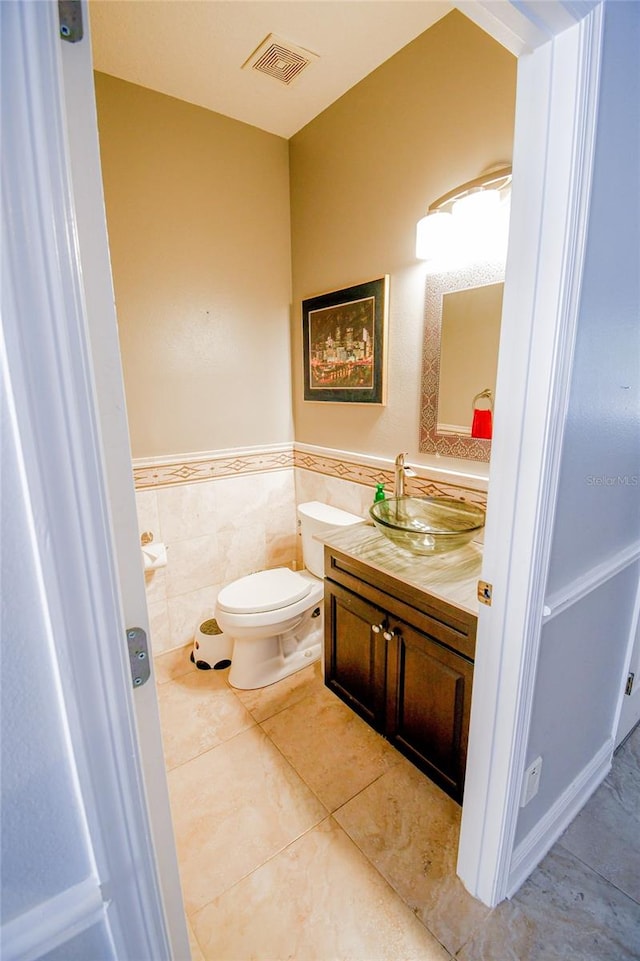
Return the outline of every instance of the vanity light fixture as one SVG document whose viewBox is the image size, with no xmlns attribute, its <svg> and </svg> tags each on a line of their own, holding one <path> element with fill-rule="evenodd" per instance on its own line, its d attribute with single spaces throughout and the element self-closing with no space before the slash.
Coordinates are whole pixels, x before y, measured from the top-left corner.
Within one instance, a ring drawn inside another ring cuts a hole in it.
<svg viewBox="0 0 640 961">
<path fill-rule="evenodd" d="M 499 256 L 506 243 L 512 170 L 511 165 L 502 165 L 492 168 L 476 178 L 460 186 L 440 197 L 429 206 L 427 213 L 417 224 L 416 241 L 416 258 L 441 262 L 454 260 L 458 267 L 461 259 L 467 262 L 474 259 L 491 259 L 494 255 Z"/>
</svg>

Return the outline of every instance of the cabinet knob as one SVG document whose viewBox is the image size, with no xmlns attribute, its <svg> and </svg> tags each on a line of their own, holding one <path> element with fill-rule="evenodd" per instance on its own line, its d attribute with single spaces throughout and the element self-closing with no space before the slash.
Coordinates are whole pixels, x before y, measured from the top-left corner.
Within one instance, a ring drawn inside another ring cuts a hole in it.
<svg viewBox="0 0 640 961">
<path fill-rule="evenodd" d="M 380 625 L 372 625 L 372 630 L 375 634 L 379 634 L 382 630 L 382 626 Z"/>
<path fill-rule="evenodd" d="M 395 635 L 394 631 L 390 631 L 384 631 L 383 634 L 384 639 L 388 641 L 392 639 Z"/>
</svg>

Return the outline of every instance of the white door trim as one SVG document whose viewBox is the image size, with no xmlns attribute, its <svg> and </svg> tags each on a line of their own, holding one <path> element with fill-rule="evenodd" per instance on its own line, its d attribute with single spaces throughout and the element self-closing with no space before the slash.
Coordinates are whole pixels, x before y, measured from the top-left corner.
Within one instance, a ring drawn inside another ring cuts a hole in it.
<svg viewBox="0 0 640 961">
<path fill-rule="evenodd" d="M 454 5 L 476 24 L 517 57 L 532 52 L 573 26 L 587 15 L 602 0 L 576 0 L 571 5 L 553 0 L 463 0 L 457 0 Z"/>
<path fill-rule="evenodd" d="M 3 346 L 9 403 L 21 449 L 23 483 L 30 506 L 42 585 L 41 597 L 50 627 L 47 639 L 56 669 L 52 683 L 57 685 L 66 721 L 70 754 L 75 764 L 79 803 L 84 813 L 87 841 L 95 866 L 95 875 L 65 894 L 71 938 L 81 915 L 89 922 L 103 902 L 116 957 L 166 959 L 171 957 L 150 829 L 135 727 L 135 718 L 98 423 L 67 145 L 56 4 L 2 4 L 3 78 L 12 94 L 3 99 L 3 141 L 2 164 Z M 41 918 L 43 931 L 60 923 L 61 918 Z M 68 904 L 76 897 L 76 911 Z"/>
<path fill-rule="evenodd" d="M 572 335 L 561 342 L 559 336 L 575 310 L 572 275 L 581 266 L 580 231 L 589 184 L 592 142 L 581 138 L 581 129 L 592 130 L 596 115 L 583 116 L 597 85 L 600 7 L 579 26 L 567 29 L 573 16 L 563 4 L 488 3 L 477 3 L 494 25 L 473 18 L 496 39 L 519 37 L 518 98 L 511 247 L 507 268 L 503 325 L 506 339 L 519 344 L 526 329 L 529 348 L 512 368 L 500 371 L 494 450 L 483 576 L 494 583 L 494 607 L 482 611 L 467 781 L 458 870 L 470 892 L 492 905 L 506 894 L 540 626 L 550 522 L 541 512 L 553 506 L 542 481 L 553 483 L 561 434 L 553 426 L 565 403 Z M 56 100 L 54 129 L 59 182 L 43 192 L 69 229 L 59 237 L 74 269 L 54 315 L 61 328 L 42 329 L 43 370 L 34 407 L 27 374 L 34 357 L 19 325 L 10 332 L 13 378 L 24 437 L 36 428 L 40 444 L 29 446 L 27 461 L 30 487 L 46 524 L 48 506 L 60 512 L 46 549 L 45 568 L 60 576 L 60 622 L 69 705 L 79 731 L 80 778 L 96 801 L 95 828 L 102 832 L 100 811 L 116 803 L 113 795 L 100 797 L 103 758 L 88 753 L 80 719 L 92 718 L 97 730 L 110 735 L 105 750 L 120 779 L 123 841 L 138 864 L 138 877 L 153 894 L 147 904 L 141 890 L 125 905 L 119 929 L 123 936 L 147 938 L 145 947 L 119 956 L 168 957 L 134 732 L 131 695 L 126 681 L 121 615 L 82 295 L 73 214 L 61 140 L 64 123 Z M 118 876 L 110 860 L 119 846 L 110 834 L 99 842 L 98 860 L 108 877 Z M 537 16 L 530 31 L 512 25 L 527 9 L 540 11 L 547 6 L 554 12 L 542 30 Z M 45 53 L 25 34 L 24 59 L 38 64 Z M 76 610 L 77 582 L 86 583 L 91 604 Z M 37 128 L 33 133 L 39 157 L 47 158 L 49 148 Z M 78 630 L 86 636 L 84 661 L 74 660 Z M 54 4 L 20 4 L 24 10 L 54 10 Z M 68 384 L 63 412 L 57 401 L 61 384 Z M 573 129 L 566 129 L 566 117 L 575 117 L 575 102 L 580 106 Z M 66 564 L 60 564 L 53 548 L 62 549 Z"/>
<path fill-rule="evenodd" d="M 62 55 L 64 98 L 68 117 L 66 126 L 75 212 L 75 224 L 81 260 L 88 325 L 87 347 L 91 354 L 96 396 L 95 414 L 98 420 L 104 454 L 104 477 L 112 521 L 113 546 L 120 596 L 125 623 L 148 630 L 149 620 L 142 567 L 122 368 L 109 255 L 99 149 L 88 6 L 82 0 L 85 34 L 82 43 L 60 45 Z M 173 956 L 181 959 L 188 956 L 188 935 L 179 875 L 160 727 L 159 711 L 155 685 L 150 682 L 134 692 L 135 727 L 139 748 L 144 786 L 167 926 Z"/>
<path fill-rule="evenodd" d="M 493 906 L 510 893 L 509 880 L 535 682 L 546 583 L 584 259 L 595 140 L 603 16 L 601 4 L 580 21 L 539 48 L 519 57 L 510 244 L 506 272 L 499 369 L 482 578 L 493 585 L 493 605 L 480 611 L 466 783 L 457 871 L 471 894 Z"/>
</svg>

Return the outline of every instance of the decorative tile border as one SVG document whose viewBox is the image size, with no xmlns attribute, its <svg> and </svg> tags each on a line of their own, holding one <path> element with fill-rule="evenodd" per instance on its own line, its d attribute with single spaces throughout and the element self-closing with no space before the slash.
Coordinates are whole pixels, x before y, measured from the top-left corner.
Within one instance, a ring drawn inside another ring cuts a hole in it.
<svg viewBox="0 0 640 961">
<path fill-rule="evenodd" d="M 294 466 L 327 476 L 362 484 L 374 488 L 379 483 L 384 483 L 388 491 L 392 491 L 395 481 L 394 469 L 359 460 L 355 454 L 351 460 L 344 457 L 336 458 L 327 455 L 294 448 Z M 405 487 L 408 494 L 419 496 L 449 496 L 485 507 L 487 498 L 486 492 L 461 485 L 435 480 L 426 476 L 420 476 L 420 468 L 412 466 L 417 472 L 417 476 L 406 478 Z"/>
<path fill-rule="evenodd" d="M 293 468 L 293 447 L 289 445 L 250 451 L 230 451 L 180 458 L 155 459 L 146 462 L 134 461 L 133 469 L 135 488 L 140 490 L 184 484 L 188 484 L 234 476 L 259 473 Z"/>
<path fill-rule="evenodd" d="M 297 448 L 293 445 L 280 445 L 273 448 L 217 452 L 183 457 L 134 461 L 133 471 L 136 490 L 145 490 L 250 474 L 297 468 L 308 470 L 329 477 L 361 484 L 373 488 L 379 483 L 384 483 L 388 491 L 394 490 L 394 471 L 385 460 L 355 454 L 332 456 L 319 448 L 315 451 Z M 468 486 L 435 479 L 428 476 L 428 469 L 413 465 L 417 475 L 406 479 L 406 489 L 409 494 L 427 496 L 450 496 L 486 507 L 486 492 Z"/>
</svg>

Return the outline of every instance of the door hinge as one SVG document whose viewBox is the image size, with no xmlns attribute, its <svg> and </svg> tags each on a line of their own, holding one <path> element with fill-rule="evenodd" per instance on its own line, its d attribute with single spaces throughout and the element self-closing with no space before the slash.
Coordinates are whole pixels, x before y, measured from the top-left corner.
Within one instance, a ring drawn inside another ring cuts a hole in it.
<svg viewBox="0 0 640 961">
<path fill-rule="evenodd" d="M 479 579 L 477 587 L 477 596 L 479 601 L 487 606 L 491 606 L 492 602 L 492 597 L 493 585 L 490 583 Z"/>
<path fill-rule="evenodd" d="M 633 672 L 629 672 L 625 688 L 625 695 L 631 695 L 633 689 L 634 677 L 635 676 Z"/>
<path fill-rule="evenodd" d="M 147 637 L 143 629 L 137 627 L 135 628 L 130 628 L 126 631 L 132 681 L 134 688 L 140 687 L 147 681 L 150 676 L 150 668 Z"/>
<path fill-rule="evenodd" d="M 83 26 L 81 0 L 58 0 L 59 24 L 59 29 L 60 37 L 68 42 L 75 43 L 83 39 Z"/>
</svg>

